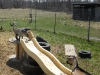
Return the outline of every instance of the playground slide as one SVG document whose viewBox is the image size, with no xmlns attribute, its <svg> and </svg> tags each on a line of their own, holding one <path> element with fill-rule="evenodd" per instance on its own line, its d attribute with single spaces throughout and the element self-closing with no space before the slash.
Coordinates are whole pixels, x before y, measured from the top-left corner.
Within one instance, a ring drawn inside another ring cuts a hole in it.
<svg viewBox="0 0 100 75">
<path fill-rule="evenodd" d="M 27 42 L 23 40 L 21 40 L 21 44 L 24 49 L 28 55 L 32 57 L 39 65 L 46 75 L 73 75 L 71 70 L 69 69 L 59 62 L 59 60 L 52 54 L 48 51 L 41 47 L 38 43 L 35 38 L 32 38 L 32 40 Z"/>
</svg>

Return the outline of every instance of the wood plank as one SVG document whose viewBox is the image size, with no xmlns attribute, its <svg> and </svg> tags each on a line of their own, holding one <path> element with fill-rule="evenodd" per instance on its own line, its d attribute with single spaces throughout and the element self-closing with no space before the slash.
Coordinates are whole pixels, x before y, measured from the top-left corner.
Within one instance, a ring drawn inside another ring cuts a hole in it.
<svg viewBox="0 0 100 75">
<path fill-rule="evenodd" d="M 74 45 L 69 44 L 65 44 L 65 55 L 72 56 L 78 57 L 77 56 L 77 54 L 76 54 Z"/>
</svg>

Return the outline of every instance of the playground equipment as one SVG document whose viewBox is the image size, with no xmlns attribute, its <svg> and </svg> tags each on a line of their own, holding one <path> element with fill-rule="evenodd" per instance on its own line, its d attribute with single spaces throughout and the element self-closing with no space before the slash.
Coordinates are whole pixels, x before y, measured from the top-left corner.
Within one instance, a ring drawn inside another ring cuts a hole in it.
<svg viewBox="0 0 100 75">
<path fill-rule="evenodd" d="M 65 44 L 65 55 L 69 56 L 73 56 L 77 57 L 77 54 L 76 54 L 74 45 L 69 44 Z"/>
<path fill-rule="evenodd" d="M 73 70 L 71 71 L 73 71 L 75 75 L 92 75 L 86 71 L 80 67 L 79 67 L 77 59 L 75 56 L 72 56 L 68 58 L 67 63 L 73 66 Z"/>
<path fill-rule="evenodd" d="M 92 75 L 86 71 L 79 67 L 79 65 L 78 66 L 77 55 L 75 51 L 75 47 L 73 45 L 67 44 L 65 45 L 65 55 L 69 56 L 67 57 L 67 61 L 66 61 L 68 64 L 72 65 L 73 68 L 72 72 L 74 72 L 74 75 Z M 84 55 L 83 54 L 81 54 L 81 57 L 83 55 L 84 57 L 87 57 L 87 56 L 91 57 L 88 54 L 85 50 Z M 85 55 L 87 55 L 85 56 Z M 86 53 L 85 53 L 86 52 Z"/>
<path fill-rule="evenodd" d="M 62 65 L 57 59 L 56 57 L 55 59 L 55 56 L 41 47 L 38 43 L 34 37 L 32 40 L 33 41 L 28 41 L 28 43 L 27 43 L 23 40 L 21 40 L 21 44 L 28 55 L 32 57 L 39 65 L 45 73 L 47 75 L 62 75 L 60 74 L 65 75 L 72 75 L 72 74 L 71 70 Z"/>
<path fill-rule="evenodd" d="M 13 60 L 11 61 L 16 62 L 27 58 L 27 54 L 26 53 L 23 49 L 21 44 L 19 40 L 18 42 L 15 37 L 13 37 L 9 39 L 9 42 L 13 43 L 15 46 L 16 52 L 17 53 L 9 56 L 10 60 Z M 27 37 L 23 37 L 24 40 L 28 40 L 28 38 Z"/>
<path fill-rule="evenodd" d="M 78 53 L 78 55 L 82 58 L 91 58 L 91 52 L 84 50 L 80 50 Z"/>
<path fill-rule="evenodd" d="M 22 60 L 24 55 L 24 53 L 23 55 L 24 51 L 37 62 L 46 75 L 73 75 L 72 71 L 59 62 L 59 60 L 52 54 L 51 53 L 40 46 L 36 39 L 31 31 L 28 31 L 29 37 L 29 39 L 27 40 L 23 39 L 22 38 L 20 42 L 16 43 L 16 54 L 17 60 Z"/>
</svg>

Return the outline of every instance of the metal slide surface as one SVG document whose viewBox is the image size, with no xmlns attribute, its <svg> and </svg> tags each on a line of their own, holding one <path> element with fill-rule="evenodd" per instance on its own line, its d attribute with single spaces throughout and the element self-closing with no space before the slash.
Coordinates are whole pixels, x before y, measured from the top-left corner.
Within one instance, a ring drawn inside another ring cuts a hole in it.
<svg viewBox="0 0 100 75">
<path fill-rule="evenodd" d="M 21 39 L 21 44 L 27 54 L 33 58 L 39 65 L 46 75 L 73 75 L 71 70 L 69 69 L 59 62 L 59 60 L 52 54 L 46 50 L 41 47 L 38 43 L 34 37 L 31 41 L 24 42 L 26 41 L 22 40 Z"/>
</svg>

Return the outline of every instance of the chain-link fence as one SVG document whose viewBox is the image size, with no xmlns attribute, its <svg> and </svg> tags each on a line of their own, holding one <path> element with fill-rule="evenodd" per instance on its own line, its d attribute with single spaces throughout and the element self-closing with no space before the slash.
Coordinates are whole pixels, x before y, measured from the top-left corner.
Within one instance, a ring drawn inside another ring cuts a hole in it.
<svg viewBox="0 0 100 75">
<path fill-rule="evenodd" d="M 31 19 L 30 20 L 30 16 L 29 9 L 1 9 L 2 11 L 1 10 L 0 14 L 3 14 L 0 17 L 0 28 L 2 25 L 3 30 L 12 30 L 12 27 L 10 25 L 11 22 L 16 22 L 17 25 L 15 27 L 19 28 L 20 27 L 26 27 L 36 30 L 42 30 L 48 32 L 53 32 L 54 34 L 59 33 L 65 34 L 68 35 L 73 36 L 84 39 L 95 40 L 100 41 L 100 32 L 99 34 L 100 30 L 100 22 L 91 21 L 73 20 L 72 18 L 73 14 L 67 14 L 67 12 L 54 12 L 48 11 L 38 10 L 34 10 L 33 8 L 32 13 Z M 30 21 L 31 20 L 32 20 L 31 24 Z"/>
</svg>

